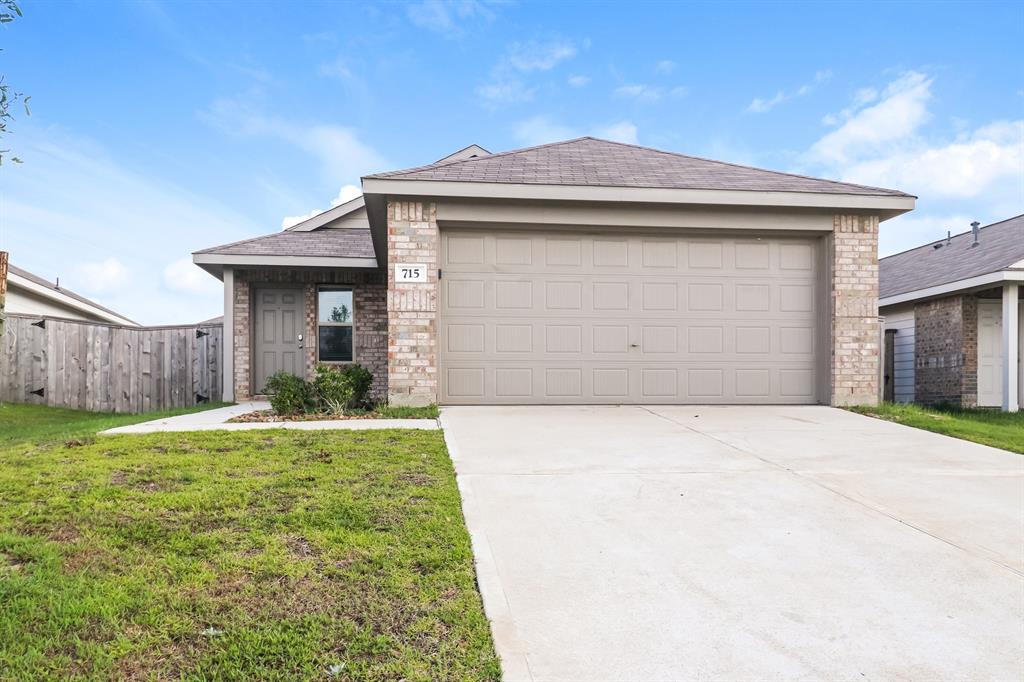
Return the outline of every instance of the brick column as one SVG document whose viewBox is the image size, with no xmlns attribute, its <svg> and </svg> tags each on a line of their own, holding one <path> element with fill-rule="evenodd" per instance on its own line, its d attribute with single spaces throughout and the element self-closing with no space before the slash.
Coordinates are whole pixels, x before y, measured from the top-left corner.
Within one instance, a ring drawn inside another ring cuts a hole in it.
<svg viewBox="0 0 1024 682">
<path fill-rule="evenodd" d="M 238 277 L 236 272 L 234 279 L 233 313 L 234 381 L 235 401 L 242 401 L 250 399 L 250 366 L 251 362 L 250 333 L 250 294 L 251 288 L 249 282 L 244 277 Z"/>
<path fill-rule="evenodd" d="M 879 395 L 880 332 L 878 314 L 878 267 L 877 244 L 879 220 L 877 216 L 835 215 L 831 254 L 832 304 L 831 405 L 877 404 Z"/>
<path fill-rule="evenodd" d="M 962 407 L 973 407 L 977 405 L 978 341 L 977 297 L 972 294 L 961 294 L 915 304 L 915 402 L 927 405 L 948 403 Z"/>
<path fill-rule="evenodd" d="M 424 405 L 438 401 L 437 305 L 438 301 L 438 281 L 437 276 L 439 241 L 435 204 L 431 202 L 405 201 L 389 199 L 387 208 L 388 246 L 388 283 L 387 300 L 388 322 L 388 400 L 394 405 Z M 398 263 L 427 265 L 427 282 L 396 284 L 394 266 Z"/>
</svg>

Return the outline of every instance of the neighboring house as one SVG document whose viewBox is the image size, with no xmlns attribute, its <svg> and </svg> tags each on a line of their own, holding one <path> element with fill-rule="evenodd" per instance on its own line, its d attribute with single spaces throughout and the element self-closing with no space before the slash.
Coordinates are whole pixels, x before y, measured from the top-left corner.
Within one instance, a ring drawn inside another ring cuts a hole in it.
<svg viewBox="0 0 1024 682">
<path fill-rule="evenodd" d="M 82 296 L 20 268 L 10 265 L 8 273 L 8 289 L 5 308 L 6 313 L 13 314 L 47 316 L 127 326 L 139 326 L 137 322 L 131 320 Z"/>
<path fill-rule="evenodd" d="M 374 394 L 398 404 L 718 403 L 833 404 L 872 403 L 878 401 L 880 330 L 877 308 L 877 239 L 879 222 L 913 209 L 915 198 L 902 192 L 779 173 L 590 138 L 494 154 L 475 146 L 427 166 L 363 177 L 363 195 L 284 231 L 196 252 L 193 261 L 224 281 L 227 345 L 225 399 L 242 399 L 260 392 L 268 375 L 280 369 L 309 377 L 317 362 L 360 362 L 375 374 Z"/>
<path fill-rule="evenodd" d="M 973 222 L 973 230 L 888 257 L 880 260 L 880 311 L 885 320 L 886 335 L 894 350 L 893 384 L 895 401 L 927 404 L 948 403 L 961 406 L 1001 407 L 1008 411 L 1017 411 L 1023 399 L 1024 377 L 1020 363 L 1024 342 L 1020 324 L 1022 312 L 1021 293 L 1024 280 L 1024 214 L 982 228 Z"/>
</svg>

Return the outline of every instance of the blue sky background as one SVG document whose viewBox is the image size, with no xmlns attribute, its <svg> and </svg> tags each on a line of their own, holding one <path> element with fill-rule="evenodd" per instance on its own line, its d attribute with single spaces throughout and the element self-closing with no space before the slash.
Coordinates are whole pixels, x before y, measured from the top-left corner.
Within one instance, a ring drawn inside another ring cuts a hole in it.
<svg viewBox="0 0 1024 682">
<path fill-rule="evenodd" d="M 219 282 L 191 265 L 191 251 L 275 230 L 351 194 L 363 174 L 431 162 L 472 142 L 497 151 L 587 134 L 746 164 L 902 189 L 920 196 L 916 212 L 882 224 L 882 255 L 966 229 L 973 218 L 987 223 L 1024 212 L 1024 3 L 561 3 L 442 1 L 354 4 L 320 3 L 22 2 L 25 18 L 0 28 L 0 73 L 32 97 L 32 118 L 20 117 L 6 143 L 25 163 L 0 167 L 0 247 L 11 251 L 12 262 L 87 295 L 144 323 L 188 323 L 220 314 Z"/>
</svg>

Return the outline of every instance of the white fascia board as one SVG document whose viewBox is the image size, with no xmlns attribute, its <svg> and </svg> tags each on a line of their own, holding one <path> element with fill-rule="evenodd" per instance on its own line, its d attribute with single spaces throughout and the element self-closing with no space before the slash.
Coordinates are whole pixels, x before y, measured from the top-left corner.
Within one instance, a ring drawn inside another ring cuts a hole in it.
<svg viewBox="0 0 1024 682">
<path fill-rule="evenodd" d="M 937 297 L 961 291 L 967 291 L 983 288 L 1006 281 L 1024 281 L 1024 271 L 1016 270 L 1004 270 L 935 286 L 886 297 L 879 300 L 879 307 L 884 307 L 906 302 Z"/>
<path fill-rule="evenodd" d="M 548 200 L 685 204 L 746 206 L 776 206 L 822 208 L 879 212 L 888 218 L 910 211 L 915 207 L 915 198 L 908 196 L 833 194 L 803 192 L 788 192 L 585 186 L 413 180 L 390 178 L 363 178 L 363 187 L 366 194 L 384 194 L 398 196 L 456 197 L 525 200 Z"/>
<path fill-rule="evenodd" d="M 360 196 L 327 210 L 290 227 L 284 230 L 300 232 L 312 231 L 353 212 L 362 208 L 365 204 L 364 198 L 361 194 Z"/>
<path fill-rule="evenodd" d="M 8 272 L 8 278 L 9 284 L 31 292 L 36 295 L 47 299 L 59 304 L 102 319 L 117 325 L 137 327 L 138 323 L 116 314 L 79 300 L 60 291 L 43 286 L 31 280 L 26 279 L 12 272 Z"/>
<path fill-rule="evenodd" d="M 203 253 L 193 254 L 193 262 L 198 265 L 245 266 L 280 266 L 342 268 L 377 268 L 376 258 L 336 257 L 308 256 L 276 255 L 234 255 Z"/>
</svg>

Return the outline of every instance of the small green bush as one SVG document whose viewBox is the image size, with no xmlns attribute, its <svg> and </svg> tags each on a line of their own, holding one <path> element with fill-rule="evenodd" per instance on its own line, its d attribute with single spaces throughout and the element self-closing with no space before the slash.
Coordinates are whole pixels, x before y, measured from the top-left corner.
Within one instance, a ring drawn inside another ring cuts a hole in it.
<svg viewBox="0 0 1024 682">
<path fill-rule="evenodd" d="M 319 364 L 316 369 L 316 376 L 313 381 L 313 387 L 320 406 L 335 414 L 341 414 L 347 411 L 365 407 L 367 395 L 372 381 L 372 374 L 365 368 L 357 364 L 335 366 Z"/>
<path fill-rule="evenodd" d="M 311 385 L 301 378 L 287 372 L 281 371 L 269 377 L 263 390 L 268 395 L 272 407 L 275 412 L 282 415 L 294 415 L 306 412 L 314 406 L 314 397 Z"/>
</svg>

